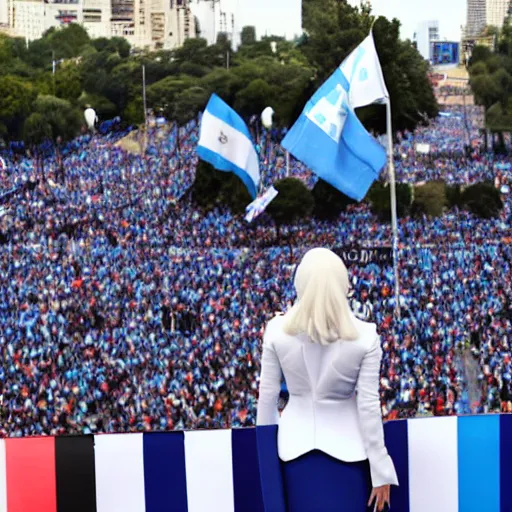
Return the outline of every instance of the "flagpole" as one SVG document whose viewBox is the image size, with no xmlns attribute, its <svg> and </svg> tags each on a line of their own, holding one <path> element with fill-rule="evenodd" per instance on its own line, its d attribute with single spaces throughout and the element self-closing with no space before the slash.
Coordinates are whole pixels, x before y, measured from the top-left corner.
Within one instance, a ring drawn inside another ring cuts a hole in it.
<svg viewBox="0 0 512 512">
<path fill-rule="evenodd" d="M 398 250 L 398 227 L 397 212 L 396 185 L 394 161 L 393 148 L 392 123 L 391 108 L 390 98 L 386 97 L 386 104 L 387 132 L 388 154 L 388 166 L 390 190 L 392 229 L 392 241 L 393 261 L 395 285 L 395 314 L 399 320 L 401 315 L 400 306 L 400 282 L 398 262 L 399 257 Z"/>
</svg>

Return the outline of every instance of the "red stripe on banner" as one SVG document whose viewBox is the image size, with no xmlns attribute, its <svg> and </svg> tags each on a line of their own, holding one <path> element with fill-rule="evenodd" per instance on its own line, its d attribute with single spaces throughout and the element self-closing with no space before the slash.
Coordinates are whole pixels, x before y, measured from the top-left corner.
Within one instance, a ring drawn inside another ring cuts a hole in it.
<svg viewBox="0 0 512 512">
<path fill-rule="evenodd" d="M 55 454 L 55 439 L 50 437 L 40 438 L 6 439 L 7 501 L 9 512 L 57 512 L 56 483 Z"/>
</svg>

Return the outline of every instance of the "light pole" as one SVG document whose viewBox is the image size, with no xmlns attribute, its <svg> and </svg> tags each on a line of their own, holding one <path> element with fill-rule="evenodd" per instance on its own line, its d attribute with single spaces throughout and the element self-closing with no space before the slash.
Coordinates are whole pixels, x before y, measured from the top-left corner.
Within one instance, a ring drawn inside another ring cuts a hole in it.
<svg viewBox="0 0 512 512">
<path fill-rule="evenodd" d="M 148 129 L 147 122 L 147 110 L 146 87 L 146 79 L 145 66 L 146 65 L 142 64 L 142 76 L 143 94 L 143 98 L 144 120 L 144 154 L 146 153 L 147 145 L 147 133 Z"/>
</svg>

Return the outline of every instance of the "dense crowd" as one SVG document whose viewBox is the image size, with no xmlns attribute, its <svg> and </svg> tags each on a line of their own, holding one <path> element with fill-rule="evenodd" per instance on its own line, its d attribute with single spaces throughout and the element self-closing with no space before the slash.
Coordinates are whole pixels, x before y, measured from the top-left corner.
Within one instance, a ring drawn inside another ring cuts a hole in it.
<svg viewBox="0 0 512 512">
<path fill-rule="evenodd" d="M 178 132 L 168 125 L 154 126 L 141 143 L 147 147 L 143 155 L 125 151 L 117 144 L 123 133 L 84 135 L 58 151 L 48 153 L 42 163 L 6 150 L 0 175 L 0 257 L 0 435 L 16 436 L 44 434 L 116 432 L 254 425 L 262 333 L 268 319 L 294 301 L 291 279 L 295 264 L 307 249 L 316 246 L 389 245 L 390 225 L 380 223 L 364 205 L 355 206 L 333 223 L 309 221 L 288 229 L 295 237 L 293 253 L 277 239 L 274 227 L 264 216 L 252 225 L 220 208 L 205 214 L 193 206 L 188 195 L 196 164 L 197 124 L 194 120 Z M 401 319 L 395 316 L 393 271 L 389 265 L 350 267 L 354 291 L 352 303 L 358 315 L 372 318 L 378 325 L 384 351 L 381 391 L 383 416 L 393 418 L 419 414 L 448 414 L 481 411 L 512 410 L 512 215 L 510 198 L 505 194 L 501 218 L 481 221 L 464 212 L 450 211 L 437 219 L 400 219 Z M 507 160 L 483 153 L 479 129 L 483 118 L 478 108 L 452 108 L 429 125 L 402 136 L 394 151 L 399 181 L 414 183 L 438 179 L 465 184 L 497 178 L 504 183 L 511 183 Z M 316 179 L 297 160 L 288 159 L 276 140 L 280 134 L 263 132 L 257 135 L 264 187 L 287 175 L 299 177 L 312 186 Z M 468 377 L 472 363 L 477 371 L 473 382 Z"/>
</svg>

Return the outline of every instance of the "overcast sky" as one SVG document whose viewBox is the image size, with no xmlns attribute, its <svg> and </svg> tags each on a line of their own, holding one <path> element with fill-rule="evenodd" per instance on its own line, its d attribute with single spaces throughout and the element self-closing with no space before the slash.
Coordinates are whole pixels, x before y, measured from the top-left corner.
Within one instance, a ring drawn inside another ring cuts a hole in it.
<svg viewBox="0 0 512 512">
<path fill-rule="evenodd" d="M 424 20 L 438 20 L 440 24 L 440 36 L 449 40 L 460 40 L 460 26 L 465 24 L 467 0 L 372 0 L 372 6 L 375 14 L 385 16 L 389 18 L 398 18 L 402 24 L 402 38 L 412 38 L 416 31 L 419 23 Z M 259 37 L 266 34 L 293 36 L 301 33 L 301 0 L 221 0 L 221 8 L 226 11 L 238 13 L 236 25 L 240 28 L 245 25 L 256 25 Z M 349 0 L 353 5 L 358 5 L 360 0 Z"/>
</svg>

